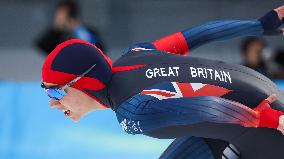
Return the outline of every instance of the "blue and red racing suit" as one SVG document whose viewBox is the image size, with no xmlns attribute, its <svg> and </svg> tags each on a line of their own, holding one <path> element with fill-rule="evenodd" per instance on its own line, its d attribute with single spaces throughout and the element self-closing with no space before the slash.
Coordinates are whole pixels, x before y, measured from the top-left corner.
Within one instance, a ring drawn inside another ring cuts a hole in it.
<svg viewBox="0 0 284 159">
<path fill-rule="evenodd" d="M 112 69 L 113 73 L 111 82 L 104 89 L 97 92 L 91 92 L 104 104 L 111 107 L 115 111 L 118 120 L 123 130 L 130 134 L 142 134 L 157 138 L 176 139 L 160 157 L 170 159 L 184 158 L 191 159 L 236 158 L 250 159 L 255 158 L 259 159 L 270 158 L 281 158 L 284 145 L 284 139 L 278 131 L 266 128 L 254 128 L 259 126 L 256 113 L 252 110 L 268 96 L 274 93 L 278 95 L 278 100 L 270 105 L 277 110 L 284 111 L 284 96 L 274 83 L 264 76 L 246 67 L 223 62 L 183 56 L 195 48 L 212 41 L 230 39 L 243 36 L 277 35 L 283 33 L 278 29 L 282 23 L 274 10 L 256 20 L 236 20 L 214 21 L 173 34 L 150 43 L 139 43 L 129 48 L 127 52 L 114 63 Z M 277 118 L 282 114 L 277 111 L 272 111 Z M 265 127 L 274 127 L 269 122 Z"/>
</svg>

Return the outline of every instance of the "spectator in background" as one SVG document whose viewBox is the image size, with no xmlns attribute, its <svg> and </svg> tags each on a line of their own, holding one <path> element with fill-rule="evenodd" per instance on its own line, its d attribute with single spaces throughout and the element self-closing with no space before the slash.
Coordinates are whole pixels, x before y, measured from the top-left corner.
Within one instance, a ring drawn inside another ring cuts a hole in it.
<svg viewBox="0 0 284 159">
<path fill-rule="evenodd" d="M 243 65 L 259 72 L 268 77 L 269 77 L 268 73 L 268 69 L 264 61 L 262 54 L 263 54 L 263 50 L 265 46 L 265 42 L 262 38 L 258 37 L 248 37 L 243 40 L 241 46 L 241 50 L 244 57 L 244 61 Z"/>
<path fill-rule="evenodd" d="M 274 52 L 274 56 L 273 61 L 276 67 L 274 68 L 276 68 L 273 72 L 273 78 L 278 79 L 284 79 L 284 48 L 279 48 Z"/>
<path fill-rule="evenodd" d="M 37 47 L 39 48 L 47 55 L 59 44 L 64 41 L 75 38 L 81 39 L 89 42 L 95 45 L 103 51 L 105 51 L 103 45 L 103 44 L 99 36 L 95 30 L 83 24 L 82 23 L 80 15 L 80 10 L 78 4 L 73 1 L 67 0 L 63 0 L 57 5 L 54 16 L 53 22 L 53 26 L 44 32 L 39 38 L 36 42 Z"/>
</svg>

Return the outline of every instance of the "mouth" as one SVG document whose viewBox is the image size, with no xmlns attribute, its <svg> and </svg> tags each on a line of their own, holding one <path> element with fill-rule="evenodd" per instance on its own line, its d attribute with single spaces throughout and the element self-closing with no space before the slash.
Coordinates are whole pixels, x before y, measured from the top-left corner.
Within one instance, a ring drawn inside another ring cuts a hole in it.
<svg viewBox="0 0 284 159">
<path fill-rule="evenodd" d="M 79 121 L 79 120 L 78 116 L 77 116 L 69 110 L 65 109 L 62 110 L 65 116 L 69 118 L 75 122 Z"/>
<path fill-rule="evenodd" d="M 71 113 L 71 111 L 69 110 L 64 110 L 63 113 L 64 111 L 64 115 L 70 117 Z"/>
</svg>

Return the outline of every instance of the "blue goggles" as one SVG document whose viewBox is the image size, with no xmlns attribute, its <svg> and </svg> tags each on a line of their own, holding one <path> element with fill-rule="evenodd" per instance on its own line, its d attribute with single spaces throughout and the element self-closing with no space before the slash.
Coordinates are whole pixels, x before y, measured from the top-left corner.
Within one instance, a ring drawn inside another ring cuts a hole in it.
<svg viewBox="0 0 284 159">
<path fill-rule="evenodd" d="M 45 91 L 50 98 L 54 100 L 59 100 L 63 98 L 66 94 L 67 93 L 63 90 L 59 88 L 47 88 L 42 82 L 41 86 Z"/>
<path fill-rule="evenodd" d="M 65 89 L 71 86 L 76 82 L 83 77 L 88 73 L 94 68 L 96 64 L 94 64 L 94 65 L 90 67 L 90 68 L 80 75 L 71 81 L 69 82 L 65 85 L 61 87 L 48 87 L 43 84 L 45 83 L 41 83 L 41 86 L 45 91 L 50 98 L 54 100 L 59 100 L 63 98 L 67 93 L 66 94 Z"/>
</svg>

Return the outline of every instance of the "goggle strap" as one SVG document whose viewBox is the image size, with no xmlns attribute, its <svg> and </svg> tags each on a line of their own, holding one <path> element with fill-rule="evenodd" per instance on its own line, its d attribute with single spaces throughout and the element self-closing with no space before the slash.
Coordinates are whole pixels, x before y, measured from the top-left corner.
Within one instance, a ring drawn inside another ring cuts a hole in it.
<svg viewBox="0 0 284 159">
<path fill-rule="evenodd" d="M 62 90 L 66 89 L 66 88 L 71 86 L 72 85 L 84 76 L 92 70 L 96 65 L 95 63 L 94 65 L 90 67 L 90 68 L 80 75 L 65 85 L 61 88 Z"/>
</svg>

